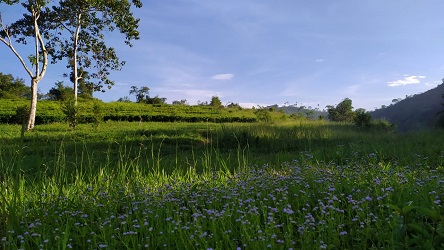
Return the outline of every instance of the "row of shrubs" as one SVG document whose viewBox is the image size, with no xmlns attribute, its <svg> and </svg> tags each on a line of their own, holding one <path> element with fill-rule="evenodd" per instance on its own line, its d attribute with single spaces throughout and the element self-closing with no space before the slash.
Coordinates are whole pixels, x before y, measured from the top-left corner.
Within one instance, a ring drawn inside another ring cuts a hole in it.
<svg viewBox="0 0 444 250">
<path fill-rule="evenodd" d="M 158 108 L 146 109 L 148 108 L 143 106 L 144 110 L 136 110 L 142 105 L 138 104 L 131 109 L 110 103 L 97 102 L 80 103 L 76 109 L 76 123 L 95 123 L 99 121 L 123 121 L 138 122 L 142 121 L 163 122 L 213 122 L 217 123 L 238 122 L 248 123 L 257 121 L 258 119 L 253 113 L 249 114 L 244 112 L 218 112 L 208 109 L 199 109 L 191 113 L 189 107 L 187 111 L 179 108 L 166 107 L 162 110 Z M 36 118 L 36 124 L 40 124 L 69 121 L 69 117 L 70 111 L 67 111 L 67 103 L 60 103 L 54 102 L 48 103 L 42 102 L 43 104 L 38 107 Z M 15 124 L 21 124 L 23 121 L 23 113 L 27 113 L 23 109 L 28 106 L 27 102 L 6 102 L 1 99 L 0 118 L 0 123 Z"/>
</svg>

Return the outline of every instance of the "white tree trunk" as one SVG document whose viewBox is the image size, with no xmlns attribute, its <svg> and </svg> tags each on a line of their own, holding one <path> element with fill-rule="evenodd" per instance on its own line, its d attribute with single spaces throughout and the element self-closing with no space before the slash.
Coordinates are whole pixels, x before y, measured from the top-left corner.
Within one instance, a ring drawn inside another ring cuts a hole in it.
<svg viewBox="0 0 444 250">
<path fill-rule="evenodd" d="M 34 129 L 35 125 L 35 120 L 37 107 L 38 91 L 37 93 L 38 85 L 38 80 L 34 78 L 32 78 L 31 85 L 31 90 L 32 94 L 31 98 L 30 111 L 27 124 L 26 130 L 28 130 L 29 131 Z"/>
</svg>

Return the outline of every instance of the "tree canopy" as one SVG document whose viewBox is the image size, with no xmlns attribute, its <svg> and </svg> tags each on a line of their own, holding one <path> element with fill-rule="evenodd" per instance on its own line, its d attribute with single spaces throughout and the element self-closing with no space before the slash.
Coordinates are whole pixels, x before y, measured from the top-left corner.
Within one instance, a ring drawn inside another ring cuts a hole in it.
<svg viewBox="0 0 444 250">
<path fill-rule="evenodd" d="M 50 89 L 47 95 L 49 100 L 65 101 L 73 97 L 73 89 L 70 87 L 64 86 L 62 81 L 58 81 L 54 84 L 56 85 Z"/>
<path fill-rule="evenodd" d="M 120 60 L 113 47 L 108 47 L 105 42 L 106 33 L 117 29 L 121 33 L 125 35 L 125 44 L 132 46 L 131 40 L 139 39 L 139 32 L 137 31 L 139 19 L 135 19 L 130 7 L 134 6 L 138 8 L 142 7 L 141 1 L 137 0 L 128 1 L 128 0 L 87 1 L 81 0 L 60 0 L 59 4 L 45 9 L 47 16 L 45 24 L 46 29 L 45 34 L 50 38 L 48 44 L 53 63 L 61 60 L 67 58 L 67 68 L 71 69 L 70 78 L 73 83 L 74 95 L 75 101 L 77 98 L 77 89 L 80 84 L 87 86 L 92 90 L 97 91 L 104 91 L 103 87 L 106 85 L 109 89 L 115 83 L 109 78 L 110 70 L 119 70 L 124 66 L 125 62 Z M 90 72 L 84 71 L 86 67 Z"/>
<path fill-rule="evenodd" d="M 346 98 L 335 107 L 333 106 L 327 106 L 328 116 L 331 121 L 344 122 L 353 122 L 355 113 L 353 112 L 352 101 L 351 99 L 347 98 Z"/>
<path fill-rule="evenodd" d="M 213 96 L 210 103 L 210 106 L 216 107 L 220 107 L 222 104 L 222 103 L 219 97 L 217 96 Z"/>
<path fill-rule="evenodd" d="M 34 127 L 38 96 L 37 92 L 38 84 L 45 74 L 48 64 L 48 56 L 51 56 L 51 63 L 55 63 L 65 58 L 67 59 L 67 67 L 70 71 L 69 75 L 74 84 L 73 89 L 75 101 L 77 99 L 78 87 L 83 88 L 80 92 L 86 96 L 92 96 L 91 91 L 103 90 L 105 84 L 109 88 L 115 83 L 108 78 L 111 70 L 120 70 L 125 63 L 118 58 L 115 49 L 106 45 L 105 38 L 109 32 L 116 30 L 125 35 L 125 44 L 132 46 L 130 40 L 139 39 L 138 25 L 139 19 L 134 18 L 131 7 L 141 8 L 143 3 L 139 0 L 96 0 L 92 1 L 76 0 L 62 0 L 55 2 L 44 0 L 0 0 L 0 2 L 10 5 L 21 4 L 27 11 L 22 18 L 9 25 L 4 25 L 0 16 L 0 42 L 4 43 L 19 60 L 31 79 L 31 104 L 27 130 L 32 130 Z M 35 46 L 35 53 L 29 57 L 31 67 L 28 66 L 23 57 L 14 47 L 15 43 L 26 44 L 33 39 Z"/>
<path fill-rule="evenodd" d="M 30 89 L 27 85 L 26 87 L 24 80 L 20 78 L 15 78 L 10 74 L 5 75 L 7 74 L 0 73 L 0 98 L 7 99 L 29 98 L 31 93 Z"/>
</svg>

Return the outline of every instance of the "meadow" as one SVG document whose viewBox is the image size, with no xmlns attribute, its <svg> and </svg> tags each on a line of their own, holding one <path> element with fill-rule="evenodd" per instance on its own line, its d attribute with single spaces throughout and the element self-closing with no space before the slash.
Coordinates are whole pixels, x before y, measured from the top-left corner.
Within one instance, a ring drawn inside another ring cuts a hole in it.
<svg viewBox="0 0 444 250">
<path fill-rule="evenodd" d="M 19 125 L 0 124 L 0 246 L 4 249 L 382 249 L 444 249 L 444 130 L 421 131 L 404 134 L 393 132 L 359 129 L 349 124 L 287 119 L 275 123 L 147 122 L 106 121 L 96 127 L 89 124 L 79 124 L 75 130 L 70 129 L 67 123 L 53 123 L 36 126 L 34 131 L 21 136 Z"/>
</svg>

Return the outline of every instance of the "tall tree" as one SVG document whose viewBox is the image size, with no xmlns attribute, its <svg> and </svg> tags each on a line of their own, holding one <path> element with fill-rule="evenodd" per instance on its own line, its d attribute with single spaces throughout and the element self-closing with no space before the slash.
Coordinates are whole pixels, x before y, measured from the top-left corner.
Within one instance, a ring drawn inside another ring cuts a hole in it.
<svg viewBox="0 0 444 250">
<path fill-rule="evenodd" d="M 142 7 L 142 2 L 139 0 L 92 0 L 88 1 L 84 0 L 61 0 L 58 5 L 45 9 L 50 17 L 45 24 L 46 29 L 46 33 L 50 39 L 48 47 L 53 48 L 50 52 L 54 63 L 67 57 L 67 67 L 71 70 L 70 75 L 73 85 L 75 103 L 77 102 L 77 98 L 79 83 L 83 83 L 87 85 L 91 85 L 91 89 L 98 91 L 102 91 L 105 84 L 109 89 L 115 83 L 108 78 L 111 70 L 120 70 L 125 63 L 118 58 L 114 48 L 107 46 L 105 42 L 105 32 L 117 29 L 125 36 L 125 43 L 132 47 L 131 40 L 139 39 L 139 32 L 137 31 L 139 19 L 134 18 L 131 8 L 134 6 L 138 8 Z M 94 69 L 94 71 L 89 73 L 83 70 L 85 68 Z M 91 79 L 95 79 L 98 81 L 92 86 Z"/>
<path fill-rule="evenodd" d="M 0 12 L 0 41 L 7 46 L 10 50 L 18 59 L 30 77 L 31 79 L 31 101 L 26 129 L 28 131 L 33 129 L 35 125 L 35 120 L 38 96 L 38 84 L 44 76 L 46 72 L 48 64 L 48 52 L 46 48 L 42 33 L 39 27 L 42 10 L 46 3 L 46 0 L 29 0 L 25 1 L 15 0 L 0 0 L 0 3 L 4 3 L 11 5 L 20 3 L 28 12 L 22 16 L 24 17 L 9 26 L 3 24 Z M 27 44 L 27 38 L 31 37 L 34 42 L 35 49 L 33 54 L 28 57 L 32 66 L 28 66 L 23 57 L 15 48 L 13 40 L 18 43 Z"/>
</svg>

